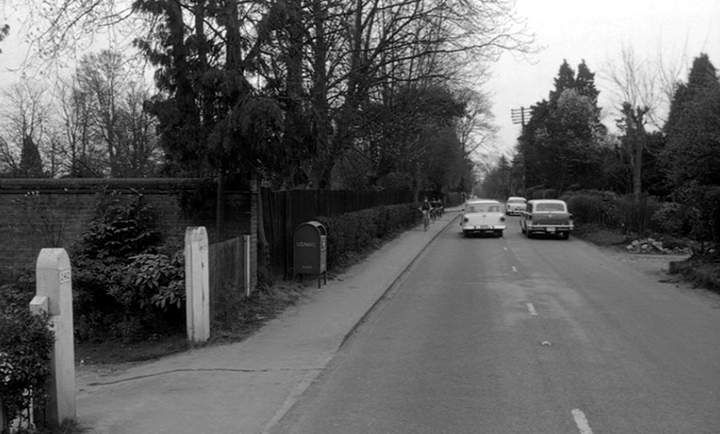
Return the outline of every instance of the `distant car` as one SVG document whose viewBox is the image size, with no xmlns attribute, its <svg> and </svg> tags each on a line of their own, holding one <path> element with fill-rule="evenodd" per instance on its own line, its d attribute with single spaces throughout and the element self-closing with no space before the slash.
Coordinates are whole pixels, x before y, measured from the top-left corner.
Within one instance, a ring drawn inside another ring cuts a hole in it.
<svg viewBox="0 0 720 434">
<path fill-rule="evenodd" d="M 528 201 L 525 211 L 522 214 L 521 223 L 521 231 L 529 238 L 536 234 L 557 235 L 564 239 L 568 239 L 570 234 L 574 227 L 572 216 L 568 211 L 567 204 L 561 200 L 540 199 Z"/>
<path fill-rule="evenodd" d="M 505 219 L 502 204 L 496 200 L 474 199 L 465 202 L 462 217 L 460 223 L 463 232 L 465 236 L 470 236 L 474 234 L 480 234 L 484 233 L 502 237 L 504 229 L 506 228 Z"/>
<path fill-rule="evenodd" d="M 521 215 L 526 208 L 527 200 L 523 197 L 509 197 L 506 202 L 506 215 Z"/>
</svg>

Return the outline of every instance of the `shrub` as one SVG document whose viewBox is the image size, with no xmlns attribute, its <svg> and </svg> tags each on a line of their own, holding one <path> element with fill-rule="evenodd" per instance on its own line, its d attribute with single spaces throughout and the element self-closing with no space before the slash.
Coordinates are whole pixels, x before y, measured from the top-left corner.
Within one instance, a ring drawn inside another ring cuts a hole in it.
<svg viewBox="0 0 720 434">
<path fill-rule="evenodd" d="M 319 221 L 324 224 L 328 232 L 327 263 L 329 268 L 338 265 L 350 254 L 354 252 L 359 252 L 370 247 L 375 240 L 384 238 L 399 230 L 405 229 L 417 223 L 419 216 L 417 209 L 410 205 L 400 205 L 382 206 L 330 217 L 318 217 Z"/>
<path fill-rule="evenodd" d="M 151 306 L 164 312 L 174 309 L 180 309 L 183 305 L 185 297 L 184 276 L 184 257 L 181 251 L 171 257 L 164 254 L 142 254 L 131 257 L 132 262 L 125 267 L 125 273 L 123 281 L 124 292 L 115 296 L 115 298 L 132 300 L 124 304 L 131 308 L 138 307 L 143 309 Z"/>
<path fill-rule="evenodd" d="M 660 207 L 660 203 L 653 197 L 647 196 L 643 196 L 638 203 L 632 195 L 627 195 L 622 197 L 617 201 L 617 205 L 621 222 L 621 227 L 627 231 L 645 235 L 651 228 L 651 219 L 653 215 Z"/>
<path fill-rule="evenodd" d="M 697 213 L 694 209 L 675 202 L 667 202 L 660 205 L 651 217 L 651 227 L 656 231 L 671 235 L 684 236 L 688 235 L 692 229 L 692 224 L 697 218 Z"/>
<path fill-rule="evenodd" d="M 676 201 L 686 206 L 692 214 L 692 228 L 689 234 L 690 237 L 700 242 L 700 250 L 698 253 L 706 254 L 706 247 L 711 247 L 720 243 L 720 186 L 716 185 L 705 185 L 701 184 L 696 181 L 691 181 L 679 187 L 673 192 L 673 196 Z"/>
<path fill-rule="evenodd" d="M 0 309 L 0 378 L 0 401 L 5 419 L 5 426 L 17 418 L 21 418 L 21 423 L 29 424 L 27 417 L 23 420 L 23 413 L 33 405 L 37 408 L 42 408 L 47 399 L 44 387 L 48 379 L 50 371 L 49 362 L 51 349 L 54 342 L 54 336 L 50 329 L 47 315 L 34 315 L 30 313 L 28 305 L 7 304 L 3 302 Z"/>
<path fill-rule="evenodd" d="M 102 197 L 98 205 L 95 216 L 89 225 L 87 231 L 83 234 L 78 253 L 100 259 L 110 257 L 121 258 L 152 250 L 160 241 L 160 233 L 155 230 L 157 218 L 154 212 L 144 201 L 142 195 L 138 195 L 129 201 L 115 192 L 111 192 Z"/>
<path fill-rule="evenodd" d="M 75 291 L 76 333 L 78 340 L 115 337 L 131 340 L 172 327 L 179 328 L 182 323 L 182 305 L 184 294 L 184 269 L 181 254 L 172 256 L 159 252 L 160 233 L 155 230 L 156 216 L 140 195 L 129 200 L 111 192 L 101 200 L 95 217 L 73 253 L 74 263 L 73 283 Z"/>
<path fill-rule="evenodd" d="M 632 195 L 628 195 L 620 197 L 613 192 L 593 190 L 584 190 L 567 193 L 561 197 L 568 203 L 569 209 L 579 223 L 594 223 L 635 233 L 644 233 L 653 228 L 651 218 L 661 206 L 657 199 L 649 196 L 644 196 L 638 204 Z"/>
<path fill-rule="evenodd" d="M 618 227 L 621 225 L 617 207 L 617 196 L 611 192 L 604 192 L 592 190 L 586 190 L 566 194 L 561 198 L 567 202 L 569 210 L 573 215 L 575 220 L 580 223 L 595 223 L 610 227 Z"/>
</svg>

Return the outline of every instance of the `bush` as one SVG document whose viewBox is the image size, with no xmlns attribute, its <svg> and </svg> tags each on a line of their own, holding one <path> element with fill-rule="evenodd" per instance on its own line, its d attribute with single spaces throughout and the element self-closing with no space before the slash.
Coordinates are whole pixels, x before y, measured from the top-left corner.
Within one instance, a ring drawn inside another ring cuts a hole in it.
<svg viewBox="0 0 720 434">
<path fill-rule="evenodd" d="M 129 201 L 111 192 L 101 200 L 97 213 L 73 254 L 74 263 L 73 284 L 75 292 L 76 334 L 78 340 L 103 339 L 109 337 L 120 337 L 127 341 L 170 329 L 180 329 L 183 320 L 182 309 L 184 297 L 184 268 L 181 254 L 170 255 L 159 252 L 160 234 L 155 230 L 156 216 L 139 195 Z"/>
<path fill-rule="evenodd" d="M 705 250 L 720 243 L 720 186 L 714 185 L 703 185 L 695 181 L 691 181 L 677 188 L 673 193 L 674 199 L 685 206 L 691 214 L 692 224 L 692 228 L 689 234 L 690 237 L 700 242 L 700 251 L 696 253 L 706 254 Z"/>
<path fill-rule="evenodd" d="M 558 190 L 550 188 L 546 188 L 542 185 L 541 185 L 528 188 L 525 193 L 528 200 L 535 199 L 554 199 L 558 198 L 559 194 Z"/>
<path fill-rule="evenodd" d="M 419 216 L 417 209 L 411 205 L 400 205 L 382 206 L 344 214 L 332 217 L 317 217 L 319 221 L 326 227 L 328 232 L 327 261 L 328 268 L 338 265 L 350 254 L 364 250 L 371 246 L 375 240 L 384 238 L 400 230 L 406 229 L 417 223 Z"/>
<path fill-rule="evenodd" d="M 673 202 L 667 202 L 660 205 L 651 217 L 651 227 L 655 230 L 662 233 L 679 236 L 686 236 L 690 234 L 693 225 L 693 221 L 697 221 L 697 214 L 695 210 L 681 204 Z"/>
<path fill-rule="evenodd" d="M 23 418 L 23 412 L 33 405 L 37 408 L 42 408 L 47 399 L 44 387 L 48 379 L 50 371 L 49 361 L 51 349 L 54 343 L 54 335 L 50 329 L 47 315 L 34 315 L 30 313 L 28 305 L 5 304 L 4 299 L 0 311 L 0 348 L 0 401 L 5 419 L 5 426 L 18 417 Z M 29 423 L 29 420 L 21 420 L 21 423 Z"/>
<path fill-rule="evenodd" d="M 643 196 L 638 204 L 632 195 L 626 195 L 617 200 L 617 205 L 621 222 L 621 227 L 627 232 L 631 232 L 639 234 L 645 234 L 652 229 L 651 219 L 655 212 L 660 208 L 660 204 L 655 197 L 647 196 Z"/>
<path fill-rule="evenodd" d="M 156 231 L 157 217 L 154 212 L 144 201 L 142 195 L 137 195 L 134 199 L 128 200 L 115 192 L 111 192 L 102 197 L 97 208 L 95 216 L 89 225 L 88 229 L 82 236 L 79 253 L 83 255 L 101 259 L 110 257 L 121 258 L 154 249 L 160 242 L 160 233 Z"/>
<path fill-rule="evenodd" d="M 576 222 L 581 223 L 593 223 L 611 227 L 619 227 L 621 224 L 617 207 L 617 197 L 614 193 L 591 190 L 585 190 L 566 194 L 561 198 L 567 202 L 569 210 L 573 215 Z"/>
</svg>

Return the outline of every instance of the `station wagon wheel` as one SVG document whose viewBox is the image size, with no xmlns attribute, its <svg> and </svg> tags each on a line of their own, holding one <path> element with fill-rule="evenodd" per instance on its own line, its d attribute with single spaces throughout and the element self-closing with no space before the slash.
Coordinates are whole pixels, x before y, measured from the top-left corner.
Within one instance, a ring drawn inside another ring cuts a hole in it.
<svg viewBox="0 0 720 434">
<path fill-rule="evenodd" d="M 569 239 L 569 232 L 562 232 L 560 238 L 561 236 L 561 239 L 565 240 Z"/>
</svg>

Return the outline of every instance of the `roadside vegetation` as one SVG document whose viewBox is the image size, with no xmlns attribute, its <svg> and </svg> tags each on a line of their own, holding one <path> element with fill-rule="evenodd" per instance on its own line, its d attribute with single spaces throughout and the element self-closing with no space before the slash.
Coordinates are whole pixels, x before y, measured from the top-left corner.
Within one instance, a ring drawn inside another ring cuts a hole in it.
<svg viewBox="0 0 720 434">
<path fill-rule="evenodd" d="M 668 97 L 666 117 L 660 113 L 661 104 L 649 97 L 663 92 L 651 88 L 658 82 L 648 81 L 631 53 L 623 53 L 623 67 L 635 75 L 624 75 L 622 70 L 611 72 L 610 77 L 619 89 L 617 128 L 620 134 L 613 134 L 601 123 L 594 74 L 584 62 L 579 64 L 576 73 L 566 61 L 561 65 L 548 99 L 536 103 L 519 139 L 512 160 L 502 156 L 497 165 L 487 174 L 482 185 L 484 195 L 501 198 L 518 195 L 534 198 L 561 198 L 567 202 L 577 224 L 577 233 L 591 240 L 615 243 L 633 251 L 632 242 L 639 239 L 650 241 L 636 244 L 648 251 L 658 242 L 660 251 L 687 248 L 693 256 L 684 263 L 675 265 L 671 268 L 708 287 L 718 288 L 720 281 L 720 135 L 720 82 L 717 71 L 706 54 L 699 54 L 689 67 L 687 78 L 672 82 L 665 90 Z"/>
</svg>

